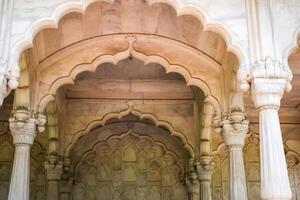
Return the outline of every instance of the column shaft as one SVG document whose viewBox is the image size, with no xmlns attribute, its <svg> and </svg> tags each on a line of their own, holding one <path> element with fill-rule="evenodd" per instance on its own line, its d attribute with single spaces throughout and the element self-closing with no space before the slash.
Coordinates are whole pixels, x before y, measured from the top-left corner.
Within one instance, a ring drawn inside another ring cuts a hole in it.
<svg viewBox="0 0 300 200">
<path fill-rule="evenodd" d="M 230 172 L 230 200 L 246 200 L 248 199 L 247 194 L 246 177 L 245 179 L 244 161 L 243 156 L 242 146 L 231 146 L 233 147 L 229 147 L 229 152 Z"/>
<path fill-rule="evenodd" d="M 58 200 L 59 198 L 58 193 L 59 195 L 58 190 L 58 181 L 56 180 L 49 180 L 48 183 L 47 196 L 47 200 Z"/>
<path fill-rule="evenodd" d="M 240 110 L 235 110 L 237 111 L 232 111 L 230 115 L 224 120 L 221 123 L 222 130 L 224 141 L 229 151 L 229 159 L 230 167 L 229 165 L 230 187 L 229 195 L 231 200 L 248 200 L 247 192 L 247 188 L 245 174 L 243 154 L 243 148 L 245 140 L 247 136 L 249 124 L 249 120 L 246 120 L 245 113 Z"/>
<path fill-rule="evenodd" d="M 30 181 L 30 148 L 34 141 L 36 134 L 36 129 L 43 131 L 44 129 L 45 120 L 44 116 L 40 114 L 36 116 L 32 113 L 24 109 L 20 109 L 13 112 L 12 116 L 9 120 L 11 133 L 13 137 L 13 141 L 15 146 L 15 152 L 14 159 L 13 168 L 10 185 L 9 195 L 8 200 L 29 200 L 29 196 L 30 190 L 29 191 Z"/>
<path fill-rule="evenodd" d="M 200 181 L 200 197 L 201 195 L 200 199 L 203 200 L 209 200 L 213 199 L 211 197 L 211 192 L 210 181 Z"/>
<path fill-rule="evenodd" d="M 13 168 L 10 185 L 9 194 L 8 200 L 29 200 L 29 193 L 30 177 L 29 172 L 30 174 L 30 145 L 28 144 L 16 144 L 15 146 L 15 150 Z"/>
<path fill-rule="evenodd" d="M 267 200 L 289 200 L 292 196 L 290 188 L 286 163 L 283 145 L 279 119 L 277 109 L 270 108 L 260 109 L 259 115 L 260 117 L 260 145 L 261 167 L 261 190 L 262 199 Z"/>
</svg>

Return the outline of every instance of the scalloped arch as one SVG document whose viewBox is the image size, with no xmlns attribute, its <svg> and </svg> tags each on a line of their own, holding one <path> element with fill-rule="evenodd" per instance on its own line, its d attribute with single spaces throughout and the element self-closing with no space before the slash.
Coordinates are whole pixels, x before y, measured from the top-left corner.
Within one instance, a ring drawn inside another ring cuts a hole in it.
<svg viewBox="0 0 300 200">
<path fill-rule="evenodd" d="M 23 38 L 17 42 L 11 49 L 10 54 L 11 69 L 8 69 L 16 74 L 19 74 L 19 68 L 18 64 L 19 58 L 22 52 L 28 48 L 32 47 L 34 38 L 37 33 L 42 30 L 46 28 L 57 28 L 60 20 L 63 16 L 69 13 L 74 12 L 84 13 L 87 7 L 91 4 L 95 2 L 100 1 L 107 2 L 113 4 L 116 0 L 81 0 L 81 2 L 67 2 L 58 7 L 52 14 L 50 17 L 46 17 L 38 20 L 32 23 L 25 32 Z M 198 6 L 191 4 L 185 4 L 178 0 L 147 0 L 148 4 L 151 5 L 157 3 L 165 3 L 169 5 L 175 9 L 178 16 L 185 15 L 190 15 L 196 17 L 200 21 L 203 26 L 204 31 L 210 31 L 219 34 L 223 38 L 227 45 L 227 50 L 237 56 L 240 63 L 244 63 L 246 58 L 246 53 L 238 43 L 234 39 L 230 30 L 225 26 L 221 23 L 216 21 L 212 21 L 205 12 L 205 11 Z"/>
<path fill-rule="evenodd" d="M 131 57 L 131 56 L 141 61 L 145 64 L 155 63 L 159 64 L 164 67 L 167 73 L 175 72 L 183 76 L 188 87 L 189 86 L 193 86 L 197 87 L 203 91 L 205 98 L 205 102 L 211 103 L 213 106 L 217 115 L 220 115 L 222 111 L 222 107 L 220 103 L 216 97 L 212 95 L 209 87 L 206 82 L 198 78 L 192 77 L 191 73 L 183 66 L 176 64 L 169 63 L 167 60 L 159 55 L 154 55 L 148 56 L 142 53 L 135 50 L 133 46 L 129 44 L 129 48 L 121 52 L 119 52 L 113 55 L 100 55 L 93 59 L 92 63 L 87 63 L 76 65 L 70 72 L 68 76 L 64 76 L 57 79 L 52 83 L 49 90 L 47 95 L 38 100 L 38 105 L 40 112 L 43 112 L 47 104 L 54 99 L 54 96 L 57 90 L 63 85 L 70 84 L 74 84 L 76 79 L 77 75 L 83 72 L 88 71 L 95 72 L 98 67 L 105 63 L 111 63 L 117 65 L 120 61 Z"/>
<path fill-rule="evenodd" d="M 157 144 L 163 148 L 166 152 L 166 154 L 169 154 L 175 157 L 176 158 L 178 158 L 178 155 L 168 149 L 165 144 L 162 143 L 153 139 L 151 136 L 139 135 L 139 134 L 129 130 L 129 131 L 126 132 L 116 136 L 108 136 L 110 137 L 103 139 L 105 140 L 98 141 L 91 146 L 92 147 L 82 154 L 82 155 L 79 162 L 77 162 L 75 166 L 75 170 L 76 172 L 82 163 L 82 160 L 86 158 L 89 154 L 93 152 L 96 147 L 97 146 L 102 143 L 105 143 L 115 138 L 123 138 L 128 136 L 132 136 L 137 137 L 141 139 L 145 138 L 151 141 L 152 142 Z M 180 162 L 178 162 L 180 169 L 181 167 L 182 173 L 184 170 L 184 164 Z M 150 163 L 153 161 L 155 161 L 160 162 L 154 159 L 152 161 L 148 162 Z"/>
<path fill-rule="evenodd" d="M 195 158 L 195 150 L 193 146 L 188 142 L 188 140 L 184 134 L 180 132 L 175 130 L 172 125 L 168 122 L 167 121 L 158 119 L 156 116 L 150 113 L 142 113 L 139 111 L 133 108 L 129 105 L 127 109 L 119 112 L 114 112 L 108 113 L 105 115 L 100 119 L 91 121 L 86 127 L 84 130 L 79 131 L 72 137 L 71 141 L 67 146 L 65 150 L 65 157 L 69 157 L 71 151 L 75 144 L 78 140 L 81 137 L 88 134 L 94 127 L 101 126 L 105 126 L 107 121 L 110 119 L 115 118 L 121 119 L 121 118 L 126 116 L 130 114 L 137 116 L 140 120 L 147 119 L 152 121 L 156 127 L 163 127 L 167 128 L 171 135 L 172 136 L 176 136 L 181 140 L 184 145 L 184 147 L 189 153 L 191 157 L 191 158 Z"/>
</svg>

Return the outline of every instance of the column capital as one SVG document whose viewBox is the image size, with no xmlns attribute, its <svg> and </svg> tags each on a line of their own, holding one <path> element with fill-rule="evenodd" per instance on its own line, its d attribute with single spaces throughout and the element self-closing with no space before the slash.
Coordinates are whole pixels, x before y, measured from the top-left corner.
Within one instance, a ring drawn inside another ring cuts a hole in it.
<svg viewBox="0 0 300 200">
<path fill-rule="evenodd" d="M 38 131 L 42 132 L 45 130 L 44 125 L 46 122 L 46 118 L 45 116 L 41 114 L 37 114 L 33 112 L 31 112 L 26 109 L 18 109 L 14 111 L 13 112 L 11 117 L 9 120 L 9 124 L 12 136 L 13 136 L 13 140 L 14 144 L 27 144 L 32 145 L 35 137 L 36 135 L 36 129 L 37 127 Z"/>
<path fill-rule="evenodd" d="M 285 65 L 276 60 L 273 60 L 269 57 L 264 60 L 255 63 L 241 68 L 238 73 L 238 78 L 241 83 L 240 88 L 245 92 L 251 88 L 251 96 L 257 109 L 262 109 L 268 107 L 278 109 L 280 106 L 280 101 L 284 93 L 284 92 L 288 92 L 292 89 L 291 82 L 292 78 L 292 74 L 288 66 Z"/>
<path fill-rule="evenodd" d="M 230 147 L 228 148 L 234 147 L 238 147 L 238 146 L 242 147 L 244 146 L 244 142 L 248 132 L 249 128 L 249 122 L 246 118 L 244 112 L 237 111 L 233 111 L 229 116 L 225 116 L 222 120 L 220 119 L 219 121 L 215 122 L 215 127 L 218 131 L 222 133 L 224 140 L 225 144 Z"/>
<path fill-rule="evenodd" d="M 214 164 L 213 163 L 207 164 L 196 163 L 196 170 L 199 181 L 210 181 L 213 173 L 214 168 Z"/>
<path fill-rule="evenodd" d="M 60 180 L 63 172 L 63 163 L 60 161 L 59 160 L 58 156 L 48 156 L 48 162 L 47 160 L 44 164 L 46 172 L 47 178 L 49 180 Z"/>
</svg>

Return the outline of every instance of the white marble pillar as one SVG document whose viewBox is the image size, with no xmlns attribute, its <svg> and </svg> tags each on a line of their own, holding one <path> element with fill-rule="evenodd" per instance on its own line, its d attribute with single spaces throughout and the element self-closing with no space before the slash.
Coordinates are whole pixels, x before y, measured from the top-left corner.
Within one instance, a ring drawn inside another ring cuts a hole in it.
<svg viewBox="0 0 300 200">
<path fill-rule="evenodd" d="M 243 152 L 244 142 L 247 136 L 249 121 L 245 120 L 244 113 L 240 112 L 233 112 L 230 117 L 222 122 L 222 133 L 225 143 L 228 148 L 229 154 L 229 159 L 230 167 L 229 165 L 230 185 L 230 193 L 229 191 L 230 200 L 248 200 L 244 163 Z"/>
<path fill-rule="evenodd" d="M 283 145 L 278 112 L 281 99 L 285 91 L 290 91 L 291 89 L 290 81 L 292 76 L 288 68 L 273 60 L 266 60 L 265 62 L 252 67 L 245 78 L 245 75 L 239 76 L 244 77 L 244 81 L 240 88 L 247 90 L 250 82 L 251 86 L 251 95 L 255 105 L 259 111 L 260 133 L 260 148 L 261 170 L 261 196 L 263 200 L 290 200 L 292 196 L 288 175 Z"/>
<path fill-rule="evenodd" d="M 211 188 L 211 179 L 213 172 L 213 168 L 214 168 L 213 164 L 210 164 L 204 165 L 200 163 L 198 164 L 196 164 L 196 168 L 198 177 L 200 184 L 200 200 L 210 200 L 212 199 Z"/>
<path fill-rule="evenodd" d="M 30 148 L 34 141 L 36 134 L 36 130 L 37 124 L 40 128 L 40 130 L 43 130 L 42 126 L 45 122 L 45 118 L 38 119 L 32 114 L 25 110 L 17 110 L 14 114 L 14 116 L 9 120 L 11 133 L 13 137 L 13 142 L 15 146 L 15 151 L 13 167 L 10 184 L 9 195 L 8 200 L 29 200 L 30 175 Z M 38 116 L 42 117 L 41 115 Z"/>
<path fill-rule="evenodd" d="M 14 0 L 1 0 L 0 3 L 0 56 L 0 106 L 1 106 L 5 97 L 9 94 L 10 90 L 11 89 L 9 88 L 14 89 L 17 87 L 16 83 L 16 79 L 9 81 L 9 87 L 7 87 L 8 82 L 6 78 L 10 79 L 8 72 L 7 74 L 9 59 L 9 53 L 10 37 L 11 31 L 14 6 Z"/>
<path fill-rule="evenodd" d="M 63 170 L 63 167 L 62 162 L 59 161 L 57 156 L 49 156 L 48 159 L 49 160 L 45 162 L 45 166 L 48 183 L 47 194 L 47 200 L 58 200 L 59 198 L 59 181 L 60 181 Z"/>
</svg>

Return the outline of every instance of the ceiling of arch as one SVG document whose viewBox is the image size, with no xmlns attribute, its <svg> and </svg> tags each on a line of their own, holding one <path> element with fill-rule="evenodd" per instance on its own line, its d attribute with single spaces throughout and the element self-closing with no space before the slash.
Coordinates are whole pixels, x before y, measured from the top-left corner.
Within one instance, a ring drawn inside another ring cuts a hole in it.
<svg viewBox="0 0 300 200">
<path fill-rule="evenodd" d="M 160 64 L 150 64 L 144 65 L 144 63 L 136 59 L 127 59 L 121 61 L 116 65 L 106 63 L 99 66 L 95 72 L 83 72 L 77 76 L 74 85 L 65 85 L 64 88 L 65 97 L 69 99 L 95 99 L 99 98 L 106 99 L 126 99 L 130 100 L 137 99 L 177 99 L 192 100 L 194 97 L 194 93 L 191 87 L 186 86 L 185 80 L 181 75 L 174 73 L 166 74 L 165 70 Z"/>
<path fill-rule="evenodd" d="M 34 54 L 36 58 L 36 62 L 39 62 L 60 49 L 80 41 L 90 38 L 103 35 L 121 33 L 140 33 L 160 35 L 180 41 L 196 48 L 209 56 L 219 63 L 223 63 L 226 53 L 226 45 L 224 40 L 218 35 L 211 32 L 203 31 L 202 26 L 196 18 L 191 16 L 177 16 L 175 10 L 167 4 L 156 4 L 149 6 L 146 2 L 138 0 L 139 1 L 118 0 L 113 5 L 103 2 L 97 2 L 90 5 L 84 14 L 78 13 L 70 13 L 63 17 L 60 21 L 57 29 L 46 29 L 39 32 L 34 39 Z"/>
</svg>

